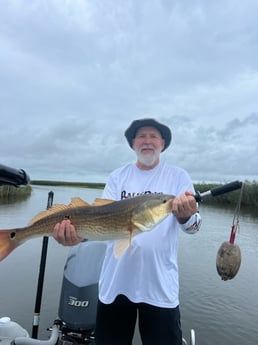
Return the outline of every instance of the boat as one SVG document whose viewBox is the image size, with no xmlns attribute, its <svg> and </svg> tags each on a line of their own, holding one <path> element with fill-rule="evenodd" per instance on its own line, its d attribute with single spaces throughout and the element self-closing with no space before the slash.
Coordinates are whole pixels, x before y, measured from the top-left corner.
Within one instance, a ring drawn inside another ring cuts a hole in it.
<svg viewBox="0 0 258 345">
<path fill-rule="evenodd" d="M 40 267 L 33 324 L 32 337 L 23 327 L 4 315 L 0 316 L 0 345 L 53 345 L 57 344 L 62 345 L 95 345 L 95 324 L 97 308 L 98 294 L 98 282 L 101 268 L 105 253 L 106 247 L 105 242 L 83 242 L 77 246 L 70 249 L 64 268 L 62 284 L 60 291 L 60 295 L 58 313 L 56 320 L 50 321 L 49 334 L 49 338 L 45 340 L 38 339 L 38 326 L 44 276 L 47 245 L 45 241 L 49 238 L 43 238 Z M 29 184 L 30 180 L 29 176 L 24 170 L 11 168 L 0 164 L 0 185 L 12 185 L 17 187 Z M 197 193 L 195 196 L 196 200 L 200 201 L 209 196 L 216 196 L 237 189 L 241 187 L 241 182 L 237 181 L 216 188 L 204 193 Z M 190 329 L 189 335 L 189 339 L 182 339 L 183 345 L 196 345 L 195 333 L 195 329 Z M 53 191 L 48 194 L 48 201 L 47 208 L 51 206 L 53 199 Z M 87 274 L 81 275 L 80 268 L 84 266 L 87 261 Z"/>
</svg>

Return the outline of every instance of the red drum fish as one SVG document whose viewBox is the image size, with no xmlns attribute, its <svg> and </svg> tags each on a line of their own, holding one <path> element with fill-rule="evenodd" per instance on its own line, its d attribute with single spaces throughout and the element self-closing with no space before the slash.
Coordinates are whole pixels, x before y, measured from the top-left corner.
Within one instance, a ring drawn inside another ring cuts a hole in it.
<svg viewBox="0 0 258 345">
<path fill-rule="evenodd" d="M 55 224 L 68 217 L 74 225 L 79 236 L 87 240 L 95 240 L 100 241 L 113 240 L 117 240 L 114 249 L 115 256 L 118 257 L 129 247 L 132 237 L 142 232 L 151 230 L 171 213 L 172 203 L 175 197 L 171 195 L 155 194 L 145 195 L 119 201 L 115 201 L 102 199 L 97 199 L 92 206 L 79 198 L 72 198 L 70 205 L 55 205 L 39 214 L 31 220 L 28 226 L 21 228 L 17 228 L 5 230 L 0 230 L 0 262 L 17 247 L 29 239 L 45 236 L 52 236 Z"/>
</svg>

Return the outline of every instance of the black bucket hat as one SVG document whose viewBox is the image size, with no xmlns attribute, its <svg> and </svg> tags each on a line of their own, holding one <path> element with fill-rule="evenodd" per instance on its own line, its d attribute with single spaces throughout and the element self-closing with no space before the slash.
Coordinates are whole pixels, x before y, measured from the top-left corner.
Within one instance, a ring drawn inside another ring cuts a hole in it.
<svg viewBox="0 0 258 345">
<path fill-rule="evenodd" d="M 144 127 L 153 127 L 157 129 L 161 134 L 162 137 L 165 141 L 164 149 L 161 151 L 164 151 L 170 144 L 172 137 L 171 130 L 167 126 L 162 124 L 154 119 L 150 118 L 142 118 L 144 119 L 139 119 L 132 122 L 130 126 L 126 129 L 125 134 L 125 136 L 131 148 L 132 148 L 132 143 L 139 128 Z"/>
</svg>

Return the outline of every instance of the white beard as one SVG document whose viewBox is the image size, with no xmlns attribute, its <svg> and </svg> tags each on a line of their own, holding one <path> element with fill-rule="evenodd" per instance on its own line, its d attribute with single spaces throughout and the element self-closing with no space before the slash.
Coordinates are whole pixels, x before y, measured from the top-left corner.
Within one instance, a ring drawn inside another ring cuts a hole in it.
<svg viewBox="0 0 258 345">
<path fill-rule="evenodd" d="M 158 153 L 154 151 L 152 155 L 145 155 L 140 152 L 138 152 L 136 151 L 137 158 L 139 162 L 146 166 L 152 166 L 156 161 L 159 157 L 159 153 Z"/>
</svg>

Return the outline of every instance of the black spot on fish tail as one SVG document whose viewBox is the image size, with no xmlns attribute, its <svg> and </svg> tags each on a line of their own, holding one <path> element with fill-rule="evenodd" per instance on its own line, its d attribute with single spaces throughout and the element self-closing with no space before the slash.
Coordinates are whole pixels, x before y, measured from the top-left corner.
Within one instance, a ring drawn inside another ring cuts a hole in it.
<svg viewBox="0 0 258 345">
<path fill-rule="evenodd" d="M 14 231 L 12 232 L 11 232 L 9 236 L 10 236 L 10 239 L 14 239 L 16 236 L 16 232 Z"/>
</svg>

